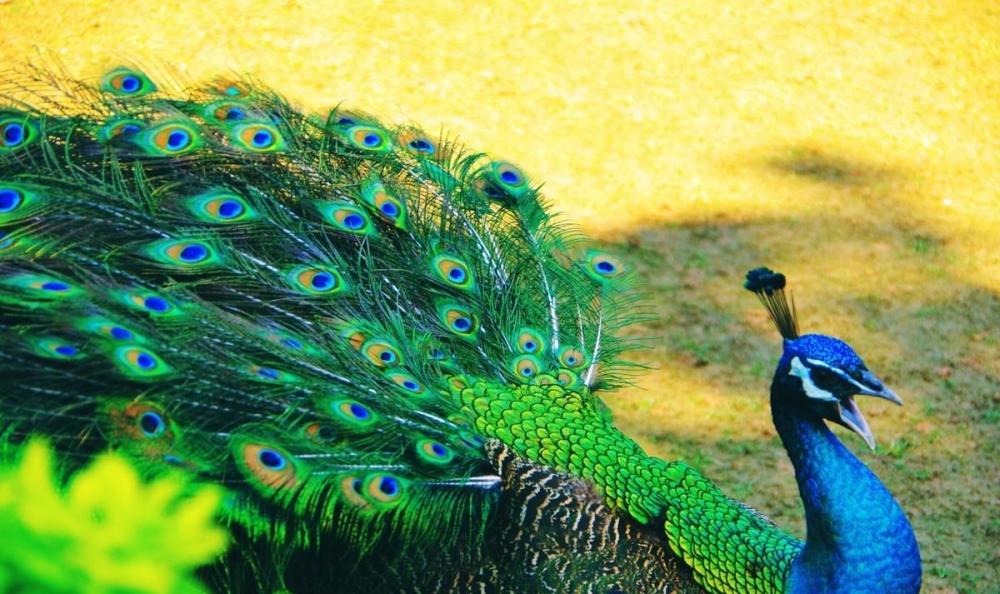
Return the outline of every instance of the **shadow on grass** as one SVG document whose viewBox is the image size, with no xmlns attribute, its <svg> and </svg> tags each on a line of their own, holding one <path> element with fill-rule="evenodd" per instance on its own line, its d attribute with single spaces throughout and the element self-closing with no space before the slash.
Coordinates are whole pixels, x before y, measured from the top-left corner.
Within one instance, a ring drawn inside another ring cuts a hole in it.
<svg viewBox="0 0 1000 594">
<path fill-rule="evenodd" d="M 638 229 L 612 248 L 627 253 L 647 289 L 657 321 L 637 331 L 652 338 L 653 348 L 641 357 L 660 371 L 639 384 L 654 395 L 655 403 L 635 405 L 639 389 L 608 397 L 623 427 L 660 455 L 684 458 L 701 468 L 730 494 L 759 508 L 803 536 L 801 514 L 790 466 L 770 425 L 766 391 L 780 347 L 763 310 L 740 286 L 744 272 L 762 264 L 785 271 L 796 294 L 803 329 L 844 337 L 906 401 L 905 409 L 889 409 L 879 403 L 862 402 L 881 446 L 873 456 L 842 434 L 843 438 L 886 483 L 912 516 L 922 547 L 928 592 L 982 592 L 1000 589 L 996 490 L 1000 477 L 995 463 L 1000 435 L 1000 297 L 952 273 L 947 239 L 927 233 L 907 217 L 906 199 L 892 195 L 898 173 L 795 146 L 757 163 L 771 173 L 835 187 L 841 199 L 814 209 L 811 216 L 738 221 L 721 219 L 683 222 Z M 712 396 L 693 397 L 692 386 L 704 388 Z"/>
<path fill-rule="evenodd" d="M 795 176 L 821 183 L 848 188 L 858 188 L 878 186 L 890 178 L 900 176 L 899 172 L 890 171 L 888 168 L 846 159 L 826 152 L 820 148 L 808 146 L 792 146 L 775 151 L 773 155 L 762 159 L 763 164 L 779 174 Z"/>
</svg>

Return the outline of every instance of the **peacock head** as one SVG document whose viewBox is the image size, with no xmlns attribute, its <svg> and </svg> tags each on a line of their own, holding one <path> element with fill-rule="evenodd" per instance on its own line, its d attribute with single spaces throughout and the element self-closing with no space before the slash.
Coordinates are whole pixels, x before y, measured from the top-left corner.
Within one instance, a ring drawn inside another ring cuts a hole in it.
<svg viewBox="0 0 1000 594">
<path fill-rule="evenodd" d="M 793 401 L 785 404 L 798 406 L 813 416 L 825 419 L 841 425 L 862 437 L 868 446 L 874 450 L 875 442 L 867 422 L 853 399 L 857 394 L 882 398 L 901 405 L 901 399 L 881 382 L 867 367 L 863 361 L 848 344 L 834 337 L 816 334 L 809 334 L 797 338 L 785 340 L 783 355 L 778 367 L 776 382 L 790 386 L 780 392 Z"/>
<path fill-rule="evenodd" d="M 776 406 L 793 407 L 810 416 L 828 420 L 841 425 L 861 436 L 869 447 L 874 449 L 875 442 L 868 424 L 854 400 L 855 396 L 864 395 L 882 398 L 901 405 L 902 400 L 873 374 L 852 347 L 838 338 L 817 334 L 799 335 L 793 300 L 790 307 L 784 293 L 785 277 L 766 268 L 758 268 L 748 272 L 745 287 L 758 295 L 784 339 L 783 353 L 776 372 L 772 393 Z"/>
</svg>

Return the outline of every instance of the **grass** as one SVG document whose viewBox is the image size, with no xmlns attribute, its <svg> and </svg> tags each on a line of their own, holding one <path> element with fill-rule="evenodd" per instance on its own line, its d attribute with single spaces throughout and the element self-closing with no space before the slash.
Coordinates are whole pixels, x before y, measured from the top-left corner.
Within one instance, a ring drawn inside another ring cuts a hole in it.
<svg viewBox="0 0 1000 594">
<path fill-rule="evenodd" d="M 910 513 L 921 541 L 929 592 L 993 592 L 998 588 L 995 543 L 1000 534 L 996 520 L 997 448 L 1000 371 L 995 354 L 999 336 L 1000 300 L 995 293 L 945 277 L 929 278 L 925 281 L 948 296 L 935 299 L 891 299 L 883 286 L 837 288 L 843 281 L 828 277 L 828 289 L 797 288 L 797 302 L 803 328 L 830 332 L 849 339 L 879 374 L 903 395 L 908 405 L 901 410 L 872 400 L 861 402 L 880 444 L 872 455 L 859 440 L 845 433 L 841 436 L 885 482 Z M 752 297 L 739 291 L 740 273 L 757 262 L 781 221 L 673 225 L 640 231 L 620 246 L 631 253 L 656 294 L 659 322 L 639 331 L 660 337 L 642 360 L 659 368 L 633 389 L 606 396 L 624 429 L 661 456 L 684 458 L 702 469 L 735 496 L 761 510 L 802 537 L 804 529 L 791 469 L 770 423 L 766 400 L 769 377 L 780 347 L 765 315 Z M 882 260 L 887 268 L 905 268 L 928 256 L 913 249 L 909 230 L 860 234 L 857 241 L 883 241 L 889 246 Z M 789 242 L 783 249 L 794 254 L 810 249 L 811 232 Z M 799 283 L 806 271 L 791 277 L 796 288 Z"/>
<path fill-rule="evenodd" d="M 395 119 L 456 132 L 470 145 L 517 162 L 546 182 L 546 193 L 557 207 L 603 243 L 627 254 L 645 280 L 660 321 L 634 331 L 654 338 L 640 360 L 655 367 L 634 388 L 606 395 L 621 425 L 656 455 L 687 458 L 737 496 L 801 536 L 804 527 L 791 470 L 769 421 L 765 392 L 779 345 L 754 299 L 737 288 L 746 268 L 765 263 L 790 275 L 804 328 L 845 337 L 908 403 L 902 410 L 874 401 L 862 403 L 880 445 L 873 455 L 849 435 L 844 438 L 889 486 L 913 518 L 924 555 L 926 593 L 1000 592 L 997 447 L 1000 437 L 1000 232 L 1000 10 L 989 1 L 841 1 L 553 3 L 347 2 L 170 2 L 135 9 L 128 2 L 0 0 L 1 63 L 24 61 L 36 47 L 77 74 L 94 77 L 126 56 L 146 61 L 155 79 L 167 61 L 191 79 L 235 69 L 252 73 L 309 108 L 325 109 L 341 101 Z"/>
</svg>

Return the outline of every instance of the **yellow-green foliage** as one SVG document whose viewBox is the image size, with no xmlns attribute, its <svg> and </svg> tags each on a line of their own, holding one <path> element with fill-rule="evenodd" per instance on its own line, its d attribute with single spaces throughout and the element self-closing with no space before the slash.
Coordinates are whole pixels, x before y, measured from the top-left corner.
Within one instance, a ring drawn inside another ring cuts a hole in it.
<svg viewBox="0 0 1000 594">
<path fill-rule="evenodd" d="M 121 456 L 111 453 L 100 455 L 89 466 L 74 475 L 64 489 L 53 467 L 53 453 L 47 444 L 35 440 L 23 448 L 18 461 L 0 468 L 0 594 L 13 592 L 63 594 L 186 594 L 206 591 L 191 575 L 194 568 L 210 561 L 226 547 L 227 535 L 212 519 L 222 498 L 220 488 L 190 485 L 178 476 L 167 476 L 143 483 L 135 469 Z"/>
</svg>

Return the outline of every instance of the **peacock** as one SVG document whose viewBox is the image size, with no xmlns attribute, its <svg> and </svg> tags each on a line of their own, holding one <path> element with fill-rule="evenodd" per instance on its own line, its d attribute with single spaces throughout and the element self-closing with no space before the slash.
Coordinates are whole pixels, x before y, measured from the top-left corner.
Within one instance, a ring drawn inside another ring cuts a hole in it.
<svg viewBox="0 0 1000 594">
<path fill-rule="evenodd" d="M 866 395 L 901 403 L 846 343 L 830 336 L 801 333 L 781 275 L 761 267 L 748 273 L 745 287 L 759 297 L 784 340 L 769 396 L 774 423 L 793 465 L 807 519 L 807 541 L 799 541 L 683 463 L 652 458 L 616 428 L 599 394 L 628 382 L 636 368 L 624 355 L 640 345 L 623 330 L 647 316 L 634 274 L 619 256 L 597 248 L 544 202 L 537 182 L 513 164 L 465 149 L 446 134 L 430 135 L 413 125 L 389 126 L 365 112 L 338 106 L 323 115 L 306 113 L 252 78 L 224 77 L 194 85 L 166 75 L 166 89 L 137 67 L 119 66 L 96 80 L 77 80 L 56 67 L 26 66 L 4 76 L 0 137 L 0 431 L 8 444 L 44 435 L 71 470 L 107 448 L 123 453 L 147 476 L 176 471 L 226 488 L 223 516 L 233 534 L 231 547 L 202 577 L 218 592 L 528 592 L 774 594 L 917 593 L 921 583 L 920 557 L 912 527 L 886 488 L 828 429 L 831 421 L 875 442 L 853 396 Z"/>
</svg>

